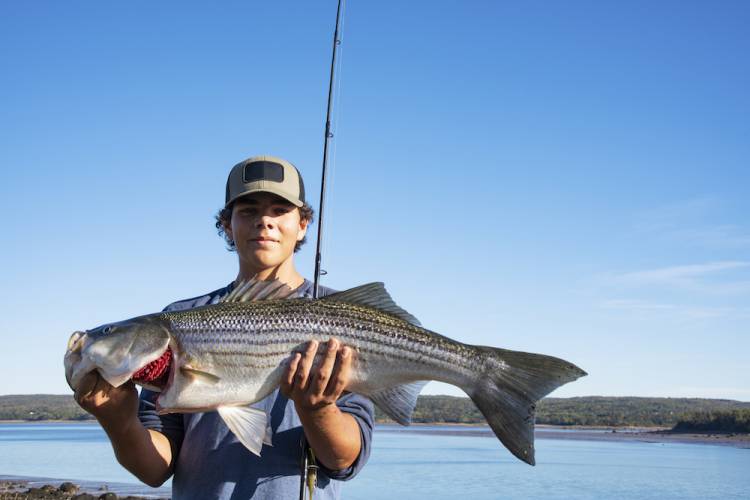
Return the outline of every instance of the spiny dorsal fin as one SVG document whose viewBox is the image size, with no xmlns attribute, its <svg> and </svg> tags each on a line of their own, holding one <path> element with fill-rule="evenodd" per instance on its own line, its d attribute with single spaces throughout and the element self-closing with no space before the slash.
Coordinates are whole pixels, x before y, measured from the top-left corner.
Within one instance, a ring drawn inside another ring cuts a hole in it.
<svg viewBox="0 0 750 500">
<path fill-rule="evenodd" d="M 252 280 L 243 281 L 238 284 L 231 293 L 219 302 L 245 302 L 263 300 L 284 299 L 292 296 L 297 292 L 284 283 L 278 280 L 271 280 L 265 281 L 261 280 L 251 279 Z"/>
<path fill-rule="evenodd" d="M 319 300 L 329 300 L 361 305 L 367 306 L 396 316 L 414 325 L 421 326 L 420 322 L 412 315 L 396 304 L 386 290 L 382 282 L 374 282 L 350 289 L 345 291 L 327 295 Z"/>
</svg>

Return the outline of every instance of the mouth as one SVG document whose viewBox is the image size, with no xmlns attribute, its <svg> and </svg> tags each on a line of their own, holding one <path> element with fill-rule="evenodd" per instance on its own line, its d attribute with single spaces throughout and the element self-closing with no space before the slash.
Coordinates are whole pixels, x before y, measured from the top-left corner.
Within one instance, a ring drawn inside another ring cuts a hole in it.
<svg viewBox="0 0 750 500">
<path fill-rule="evenodd" d="M 256 237 L 258 238 L 253 238 L 249 241 L 261 244 L 263 244 L 278 243 L 279 241 L 275 239 L 268 237 Z"/>
<path fill-rule="evenodd" d="M 166 351 L 157 359 L 149 363 L 134 373 L 131 378 L 133 382 L 143 386 L 155 387 L 160 389 L 166 386 L 169 378 L 169 374 L 173 356 L 171 348 L 167 347 Z"/>
</svg>

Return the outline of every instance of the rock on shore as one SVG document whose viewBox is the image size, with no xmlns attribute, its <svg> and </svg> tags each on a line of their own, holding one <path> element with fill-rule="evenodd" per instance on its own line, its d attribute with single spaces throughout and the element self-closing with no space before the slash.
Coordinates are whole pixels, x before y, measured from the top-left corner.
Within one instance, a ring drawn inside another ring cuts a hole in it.
<svg viewBox="0 0 750 500">
<path fill-rule="evenodd" d="M 30 486 L 27 481 L 6 481 L 0 481 L 0 500 L 150 500 L 146 497 L 136 496 L 119 496 L 113 492 L 103 491 L 92 492 L 90 491 L 83 491 L 80 486 L 70 482 L 64 482 L 58 485 L 47 484 L 42 486 Z"/>
</svg>

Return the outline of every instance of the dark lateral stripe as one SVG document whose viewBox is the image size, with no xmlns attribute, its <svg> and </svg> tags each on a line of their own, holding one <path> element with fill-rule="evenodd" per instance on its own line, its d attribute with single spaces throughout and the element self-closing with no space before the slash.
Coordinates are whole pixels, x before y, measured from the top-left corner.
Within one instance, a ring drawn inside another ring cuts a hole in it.
<svg viewBox="0 0 750 500">
<path fill-rule="evenodd" d="M 408 351 L 397 349 L 391 349 L 387 352 L 365 345 L 353 346 L 358 349 L 360 356 L 364 356 L 364 362 L 372 361 L 371 356 L 409 363 L 431 364 L 456 368 L 456 354 L 448 359 L 435 357 L 427 353 L 416 351 Z M 244 366 L 249 365 L 246 359 L 278 359 L 271 366 L 277 366 L 282 360 L 290 355 L 292 351 L 288 347 L 282 350 L 262 351 L 255 351 L 243 349 L 236 350 L 213 350 L 205 351 L 206 354 L 222 359 L 223 366 Z M 229 357 L 241 358 L 237 363 L 226 362 Z M 469 365 L 463 368 L 469 369 Z"/>
<path fill-rule="evenodd" d="M 351 336 L 352 342 L 347 342 L 347 336 L 341 335 L 340 339 L 345 344 L 365 352 L 383 356 L 387 352 L 388 356 L 403 360 L 413 360 L 421 357 L 451 363 L 457 358 L 464 359 L 474 353 L 457 351 L 452 352 L 441 350 L 439 346 L 428 346 L 427 350 L 423 344 L 411 345 L 408 341 L 400 344 L 380 339 L 374 336 L 369 338 Z M 208 338 L 201 342 L 196 342 L 192 338 L 188 343 L 198 345 L 224 346 L 225 348 L 214 349 L 205 352 L 213 354 L 251 356 L 266 357 L 288 355 L 291 351 L 286 346 L 302 344 L 310 340 L 310 335 L 293 338 L 281 338 L 269 333 L 266 337 L 254 336 L 253 340 L 242 338 L 217 342 L 216 338 Z M 283 351 L 270 349 L 280 344 L 286 347 Z M 263 346 L 267 349 L 253 349 L 252 346 Z M 405 354 L 397 354 L 401 352 Z"/>
<path fill-rule="evenodd" d="M 312 317 L 321 311 L 308 312 L 297 316 L 298 321 L 290 321 L 289 315 L 276 313 L 258 320 L 246 316 L 202 318 L 196 315 L 196 321 L 177 321 L 182 330 L 177 336 L 197 345 L 206 344 L 235 346 L 241 348 L 245 346 L 268 346 L 277 344 L 302 343 L 314 336 L 333 336 L 341 339 L 346 344 L 356 346 L 372 344 L 386 350 L 419 352 L 430 357 L 450 361 L 460 358 L 474 358 L 473 350 L 439 335 L 388 317 L 383 318 L 372 314 L 361 314 L 358 310 L 348 311 L 337 304 L 336 316 L 325 310 L 328 315 Z M 247 334 L 247 330 L 254 330 L 258 333 Z"/>
</svg>

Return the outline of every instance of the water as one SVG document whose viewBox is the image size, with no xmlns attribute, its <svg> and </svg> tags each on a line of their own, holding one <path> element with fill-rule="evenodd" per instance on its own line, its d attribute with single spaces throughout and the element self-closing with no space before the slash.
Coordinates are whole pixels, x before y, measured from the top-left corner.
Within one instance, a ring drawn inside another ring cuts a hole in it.
<svg viewBox="0 0 750 500">
<path fill-rule="evenodd" d="M 400 498 L 419 500 L 462 497 L 469 499 L 589 499 L 612 498 L 653 499 L 750 499 L 750 449 L 697 444 L 567 440 L 537 438 L 537 467 L 530 467 L 517 460 L 504 450 L 494 437 L 476 436 L 476 428 L 442 426 L 421 428 L 408 432 L 390 427 L 379 427 L 375 434 L 371 459 L 364 471 L 344 488 L 345 499 L 389 500 Z M 134 486 L 137 480 L 117 464 L 103 431 L 96 424 L 0 424 L 0 474 L 7 476 L 42 477 L 106 483 L 118 491 L 117 483 L 129 483 Z M 138 492 L 168 495 L 168 489 L 154 490 L 144 486 L 136 488 Z"/>
</svg>

